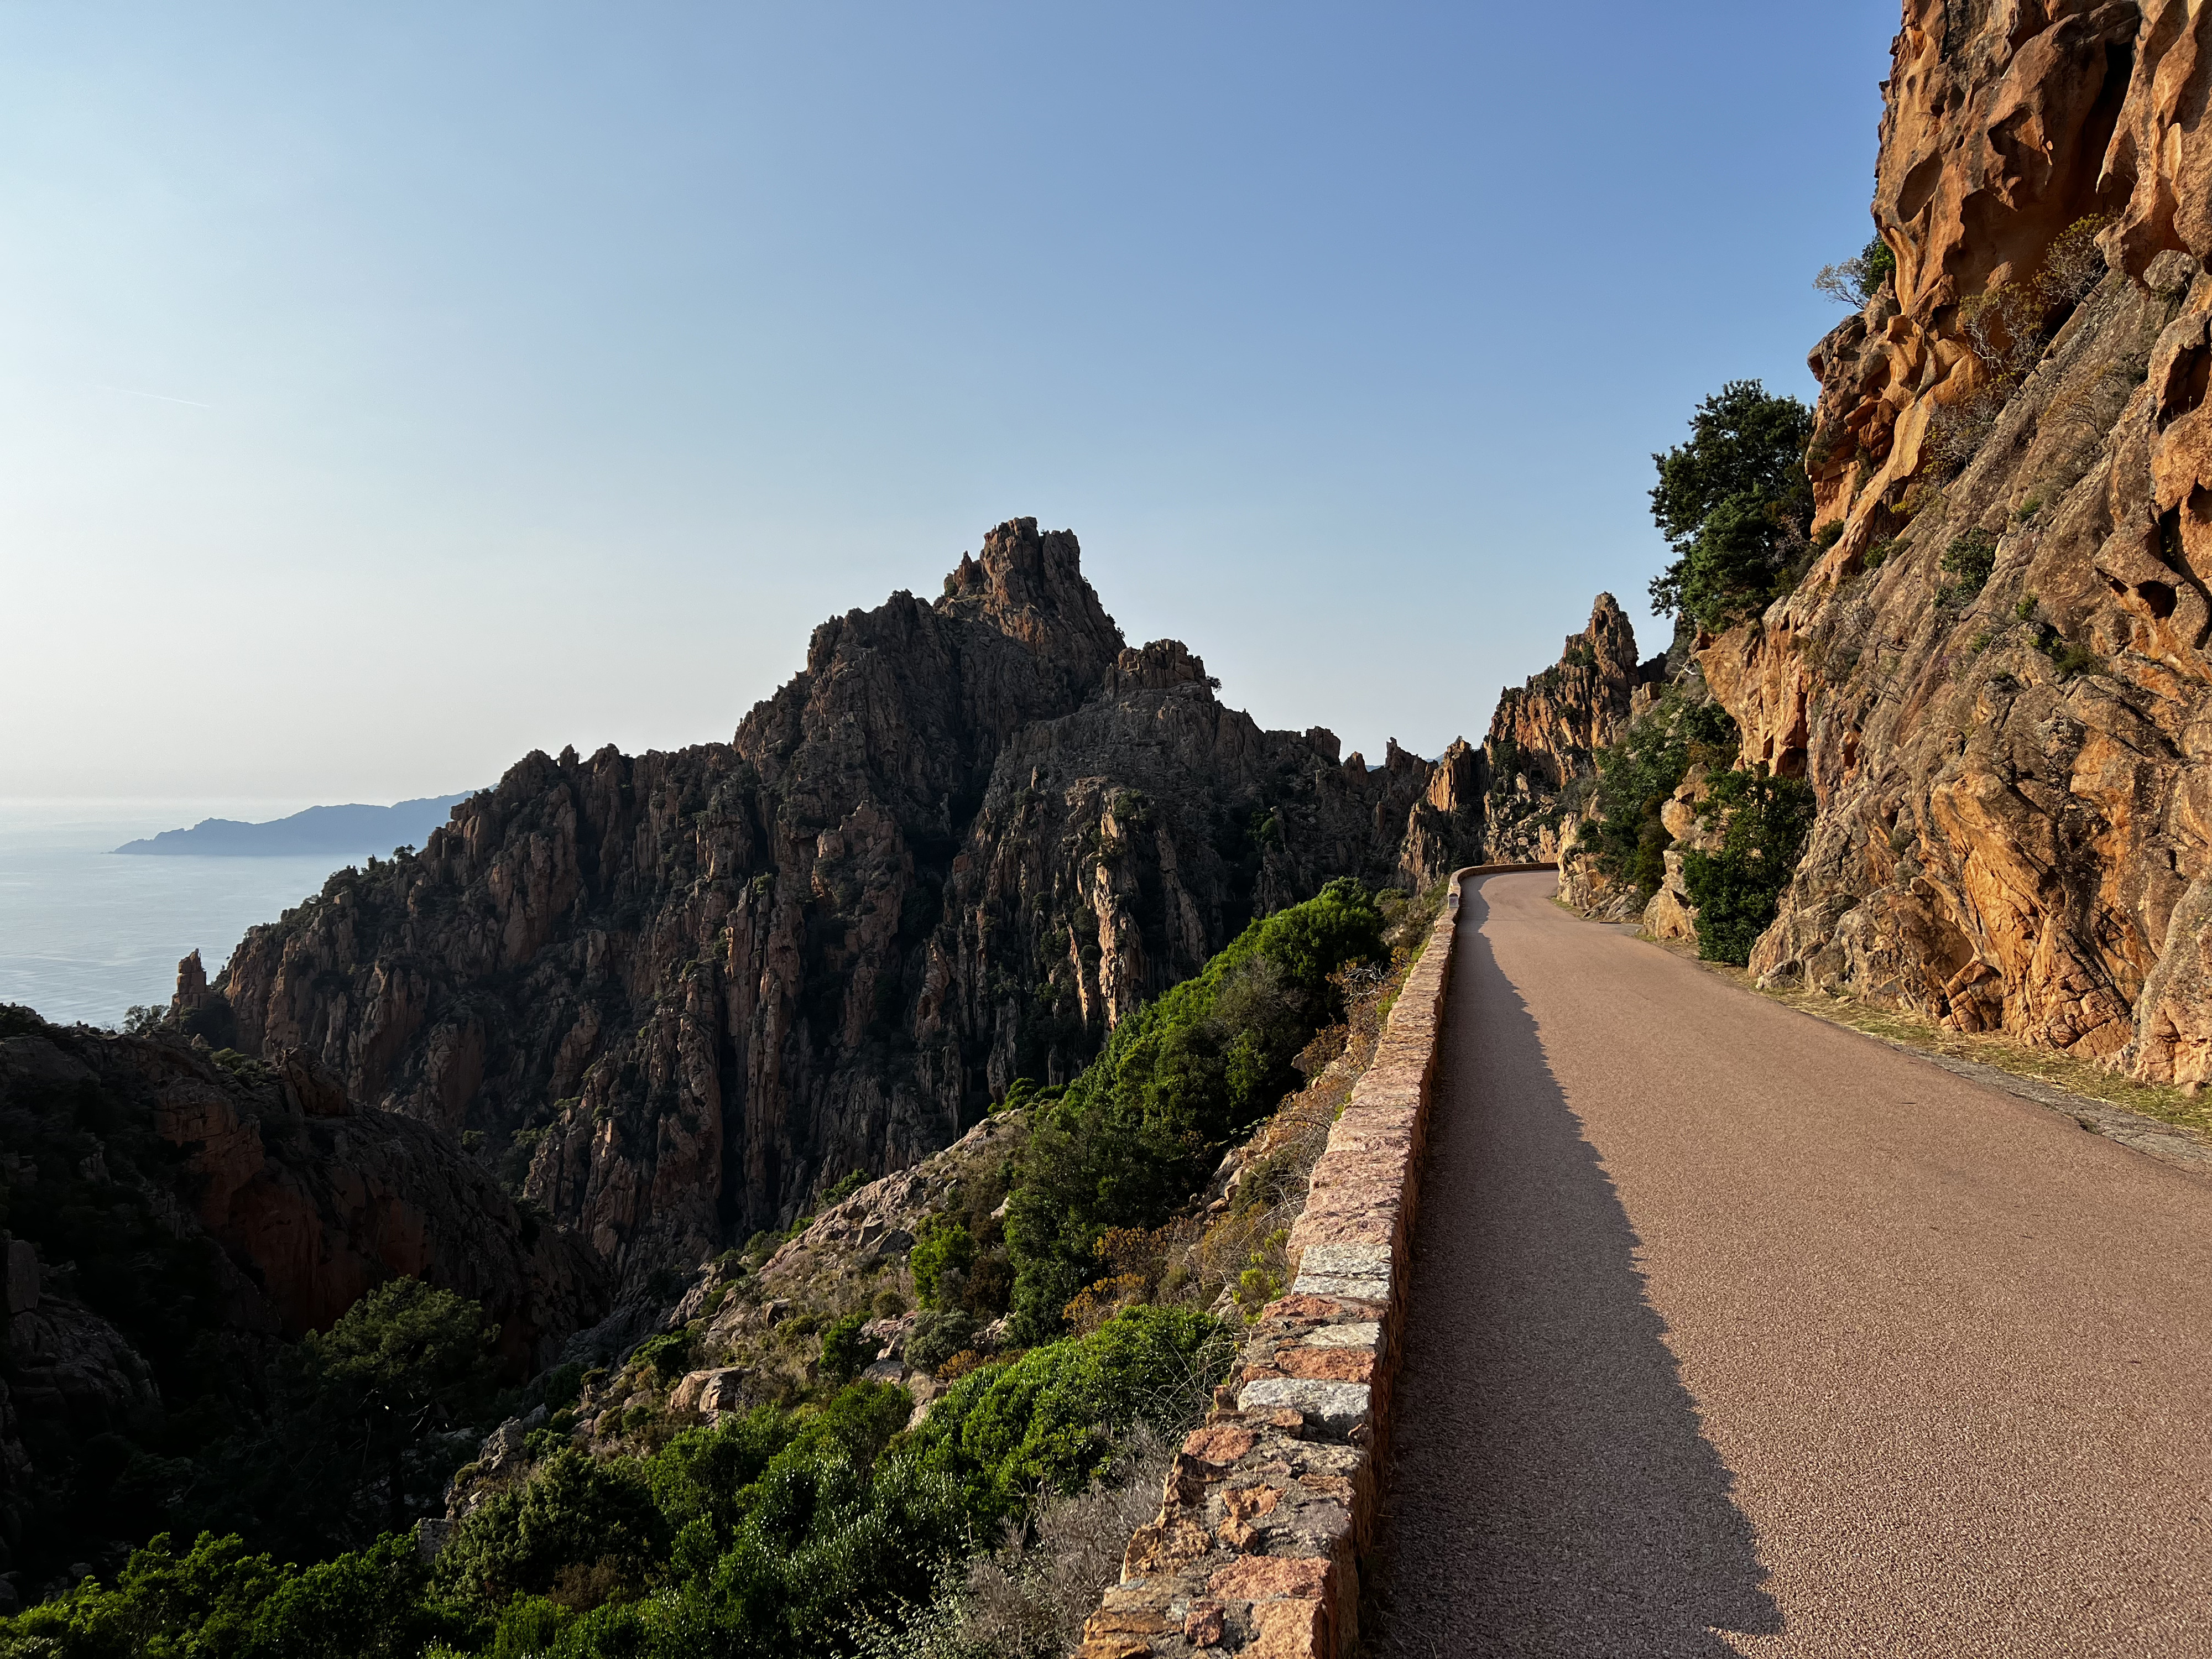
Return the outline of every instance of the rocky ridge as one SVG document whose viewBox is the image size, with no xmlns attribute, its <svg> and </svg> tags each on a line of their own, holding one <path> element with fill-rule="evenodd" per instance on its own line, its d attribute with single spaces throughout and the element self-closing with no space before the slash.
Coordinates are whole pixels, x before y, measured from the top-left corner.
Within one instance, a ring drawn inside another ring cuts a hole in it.
<svg viewBox="0 0 2212 1659">
<path fill-rule="evenodd" d="M 929 605 L 905 593 L 817 629 L 803 672 L 744 719 L 732 740 L 669 753 L 529 756 L 413 853 L 334 877 L 319 897 L 246 938 L 214 988 L 247 1053 L 313 1053 L 357 1100 L 505 1147 L 533 1200 L 580 1228 L 632 1284 L 788 1220 L 836 1176 L 900 1169 L 953 1140 L 1018 1078 L 1065 1081 L 1123 1012 L 1197 969 L 1252 917 L 1308 896 L 1334 875 L 1424 885 L 1480 851 L 1481 757 L 1462 743 L 1432 763 L 1392 747 L 1373 770 L 1324 731 L 1270 733 L 1220 702 L 1200 659 L 1171 640 L 1130 649 L 1082 576 L 1076 538 L 1020 519 L 995 528 Z"/>
<path fill-rule="evenodd" d="M 1811 781 L 1821 809 L 1809 850 L 1751 965 L 1768 983 L 1802 982 L 2094 1058 L 2148 1082 L 2201 1083 L 2212 1066 L 2212 414 L 2203 407 L 2212 342 L 2212 200 L 2204 174 L 2212 145 L 2197 88 L 2212 53 L 2212 16 L 2180 3 L 2027 3 L 1973 9 L 1911 0 L 1887 83 L 1874 216 L 1896 258 L 1895 278 L 1812 354 L 1823 387 L 1809 458 L 1822 524 L 1840 532 L 1794 591 L 1756 619 L 1698 643 L 1704 677 L 1742 729 L 1746 758 Z"/>
<path fill-rule="evenodd" d="M 1486 858 L 1494 861 L 1555 861 L 1585 786 L 1596 777 L 1596 751 L 1618 742 L 1632 721 L 1650 708 L 1668 667 L 1665 655 L 1639 663 L 1632 626 L 1612 593 L 1600 593 L 1585 630 L 1567 637 L 1559 662 L 1528 679 L 1522 688 L 1502 688 L 1484 747 L 1489 791 L 1486 803 Z"/>
</svg>

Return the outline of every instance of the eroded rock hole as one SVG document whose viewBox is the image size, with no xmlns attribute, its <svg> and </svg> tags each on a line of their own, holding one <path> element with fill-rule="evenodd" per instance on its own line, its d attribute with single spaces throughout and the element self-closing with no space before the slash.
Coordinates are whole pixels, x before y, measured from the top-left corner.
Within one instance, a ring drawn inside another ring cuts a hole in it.
<svg viewBox="0 0 2212 1659">
<path fill-rule="evenodd" d="M 1908 173 L 1900 190 L 1898 211 L 1900 221 L 1909 222 L 1917 217 L 1930 199 L 1941 177 L 1942 158 L 1940 155 L 1931 155 L 1914 167 Z"/>
<path fill-rule="evenodd" d="M 2173 587 L 2162 582 L 2151 581 L 2141 584 L 2135 590 L 2136 594 L 2146 605 L 2155 619 L 2163 620 L 2172 616 L 2176 607 L 2177 593 Z"/>
<path fill-rule="evenodd" d="M 2212 381 L 2212 348 L 2198 344 L 2178 354 L 2169 369 L 2160 398 L 2159 425 L 2161 430 L 2202 406 Z"/>
</svg>

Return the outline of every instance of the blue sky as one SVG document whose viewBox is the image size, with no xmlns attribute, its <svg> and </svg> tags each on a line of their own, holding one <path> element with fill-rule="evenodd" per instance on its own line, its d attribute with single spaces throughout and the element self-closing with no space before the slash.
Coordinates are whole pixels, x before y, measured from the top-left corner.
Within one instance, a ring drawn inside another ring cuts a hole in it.
<svg viewBox="0 0 2212 1659">
<path fill-rule="evenodd" d="M 813 623 L 902 587 L 927 595 L 993 522 L 1019 514 L 1079 532 L 1091 578 L 1131 638 L 1182 637 L 1265 725 L 1327 725 L 1374 757 L 1389 735 L 1425 753 L 1485 728 L 1498 688 L 1547 665 L 1603 587 L 1638 615 L 1661 550 L 1645 510 L 1652 451 L 1677 441 L 1697 398 L 1739 375 L 1810 397 L 1804 353 L 1841 314 L 1809 278 L 1862 245 L 1894 0 L 1808 8 L 1747 3 L 1396 6 L 1125 3 L 1115 5 L 5 6 L 0 22 L 0 570 L 13 626 L 0 665 L 0 795 L 391 799 L 485 783 L 529 747 L 661 747 L 720 738 L 799 665 Z"/>
</svg>

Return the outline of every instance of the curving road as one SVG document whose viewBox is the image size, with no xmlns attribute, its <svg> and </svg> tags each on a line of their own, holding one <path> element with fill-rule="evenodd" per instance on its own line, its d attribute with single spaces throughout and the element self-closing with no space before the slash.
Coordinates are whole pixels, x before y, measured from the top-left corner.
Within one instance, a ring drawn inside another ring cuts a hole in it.
<svg viewBox="0 0 2212 1659">
<path fill-rule="evenodd" d="M 1363 1620 L 1375 1656 L 1893 1656 L 1897 1659 L 2212 1656 L 2212 1182 L 2134 1154 L 2061 1115 L 1752 995 L 1691 963 L 1557 908 L 1549 874 L 1471 879 L 1433 1109 L 1385 1511 Z"/>
</svg>

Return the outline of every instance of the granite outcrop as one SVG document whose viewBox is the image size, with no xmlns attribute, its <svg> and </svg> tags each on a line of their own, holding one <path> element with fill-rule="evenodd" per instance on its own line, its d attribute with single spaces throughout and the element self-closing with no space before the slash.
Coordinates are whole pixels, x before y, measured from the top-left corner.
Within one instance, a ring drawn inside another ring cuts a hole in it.
<svg viewBox="0 0 2212 1659">
<path fill-rule="evenodd" d="M 730 741 L 666 753 L 528 756 L 412 853 L 337 875 L 317 898 L 246 937 L 210 992 L 233 1013 L 245 1052 L 313 1054 L 362 1103 L 471 1135 L 634 1284 L 793 1218 L 814 1193 L 854 1170 L 878 1176 L 950 1145 L 1019 1078 L 1047 1085 L 1072 1078 L 1122 1013 L 1196 969 L 1253 917 L 1309 896 L 1333 876 L 1425 885 L 1480 849 L 1482 760 L 1463 743 L 1430 763 L 1395 747 L 1372 769 L 1327 732 L 1270 732 L 1220 702 L 1200 659 L 1171 640 L 1130 648 L 1082 575 L 1077 538 L 1019 519 L 995 527 L 930 603 L 905 593 L 821 625 L 799 674 L 744 718 Z"/>
</svg>

